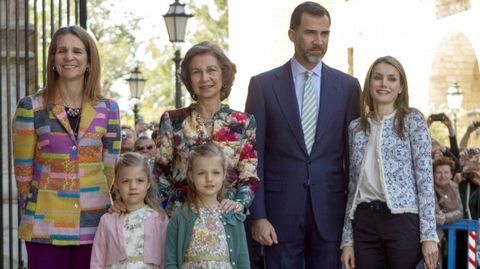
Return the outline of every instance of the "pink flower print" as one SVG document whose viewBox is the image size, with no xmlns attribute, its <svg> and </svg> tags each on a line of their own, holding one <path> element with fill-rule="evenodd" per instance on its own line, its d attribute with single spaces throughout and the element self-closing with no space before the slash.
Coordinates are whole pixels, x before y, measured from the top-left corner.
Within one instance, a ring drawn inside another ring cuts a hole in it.
<svg viewBox="0 0 480 269">
<path fill-rule="evenodd" d="M 237 121 L 237 122 L 242 123 L 246 122 L 248 119 L 247 115 L 246 115 L 242 113 L 237 112 L 233 112 L 231 116 L 233 118 Z"/>
<path fill-rule="evenodd" d="M 208 229 L 213 231 L 217 229 L 217 225 L 216 225 L 215 221 L 209 220 L 206 224 L 206 225 Z"/>
<path fill-rule="evenodd" d="M 226 141 L 238 141 L 238 138 L 236 134 L 231 132 L 230 128 L 221 128 L 213 135 L 215 141 L 221 141 L 219 142 Z"/>
<path fill-rule="evenodd" d="M 252 144 L 245 144 L 242 148 L 240 154 L 240 160 L 248 159 L 253 158 L 257 158 L 256 152 L 254 149 Z"/>
</svg>

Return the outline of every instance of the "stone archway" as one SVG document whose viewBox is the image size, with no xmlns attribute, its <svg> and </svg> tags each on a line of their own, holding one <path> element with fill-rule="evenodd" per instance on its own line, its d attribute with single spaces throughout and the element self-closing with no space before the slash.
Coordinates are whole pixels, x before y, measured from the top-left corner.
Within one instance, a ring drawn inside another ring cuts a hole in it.
<svg viewBox="0 0 480 269">
<path fill-rule="evenodd" d="M 480 110 L 480 75 L 477 57 L 470 41 L 465 34 L 458 32 L 445 37 L 440 43 L 435 54 L 433 63 L 431 68 L 429 88 L 429 98 L 431 106 L 435 110 L 443 110 L 448 113 L 447 108 L 446 92 L 449 86 L 456 80 L 459 84 L 464 94 L 462 105 L 463 110 L 458 116 L 457 130 L 458 132 L 457 137 L 459 141 L 463 135 L 466 128 L 471 121 L 480 119 L 480 114 L 475 112 Z M 480 146 L 480 132 L 476 135 L 472 135 L 469 146 Z"/>
</svg>

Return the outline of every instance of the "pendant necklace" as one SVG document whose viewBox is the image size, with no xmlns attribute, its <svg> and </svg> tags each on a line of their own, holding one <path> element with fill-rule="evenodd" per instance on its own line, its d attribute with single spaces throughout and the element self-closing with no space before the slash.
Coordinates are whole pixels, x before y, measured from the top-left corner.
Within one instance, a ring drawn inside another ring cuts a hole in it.
<svg viewBox="0 0 480 269">
<path fill-rule="evenodd" d="M 213 118 L 209 119 L 203 119 L 200 114 L 197 110 L 195 119 L 197 123 L 197 132 L 200 138 L 205 141 L 211 141 L 213 137 L 214 120 Z M 201 124 L 205 127 L 206 131 L 200 130 L 200 129 Z"/>
<path fill-rule="evenodd" d="M 80 108 L 75 108 L 69 107 L 65 105 L 66 112 L 68 115 L 68 116 L 72 117 L 76 117 L 80 115 Z"/>
<path fill-rule="evenodd" d="M 66 100 L 60 90 L 59 89 L 60 96 L 62 99 L 67 115 L 71 117 L 75 117 L 79 116 L 81 112 L 81 108 L 76 108 L 72 106 L 67 104 Z"/>
</svg>

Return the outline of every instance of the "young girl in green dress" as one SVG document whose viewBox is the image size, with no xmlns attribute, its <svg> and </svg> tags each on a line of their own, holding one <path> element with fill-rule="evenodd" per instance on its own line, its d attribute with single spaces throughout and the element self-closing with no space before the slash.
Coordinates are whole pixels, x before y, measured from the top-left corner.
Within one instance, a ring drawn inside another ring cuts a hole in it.
<svg viewBox="0 0 480 269">
<path fill-rule="evenodd" d="M 223 198 L 223 191 L 226 169 L 225 158 L 222 151 L 218 145 L 212 143 L 208 143 L 196 147 L 190 152 L 188 168 L 188 196 L 185 204 L 175 212 L 169 223 L 167 230 L 166 257 L 166 268 L 250 268 L 247 245 L 243 223 L 245 215 L 236 211 L 222 213 L 219 209 L 220 202 Z"/>
<path fill-rule="evenodd" d="M 105 268 L 109 269 L 126 268 L 134 269 L 139 268 L 164 268 L 164 256 L 166 233 L 168 219 L 159 202 L 157 189 L 151 173 L 151 169 L 148 158 L 138 153 L 130 152 L 122 155 L 117 159 L 115 167 L 114 192 L 117 200 L 121 200 L 126 207 L 126 213 L 107 213 L 102 216 L 94 240 L 90 268 L 95 269 Z"/>
</svg>

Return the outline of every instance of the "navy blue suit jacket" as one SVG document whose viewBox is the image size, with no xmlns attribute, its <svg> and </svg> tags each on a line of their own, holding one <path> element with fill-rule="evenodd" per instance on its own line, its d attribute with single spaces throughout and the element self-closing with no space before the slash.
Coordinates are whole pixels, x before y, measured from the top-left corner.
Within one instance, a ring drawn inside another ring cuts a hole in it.
<svg viewBox="0 0 480 269">
<path fill-rule="evenodd" d="M 321 92 L 316 136 L 311 155 L 307 154 L 295 91 L 290 61 L 282 66 L 251 78 L 245 111 L 254 115 L 257 122 L 256 148 L 258 155 L 258 174 L 260 181 L 256 196 L 250 209 L 252 219 L 267 218 L 275 229 L 280 242 L 294 240 L 300 234 L 298 220 L 305 217 L 304 212 L 307 191 L 310 190 L 313 210 L 318 230 L 324 239 L 330 241 L 340 241 L 346 204 L 346 194 L 348 179 L 348 123 L 359 116 L 359 106 L 360 86 L 357 79 L 330 67 L 322 63 Z"/>
</svg>

